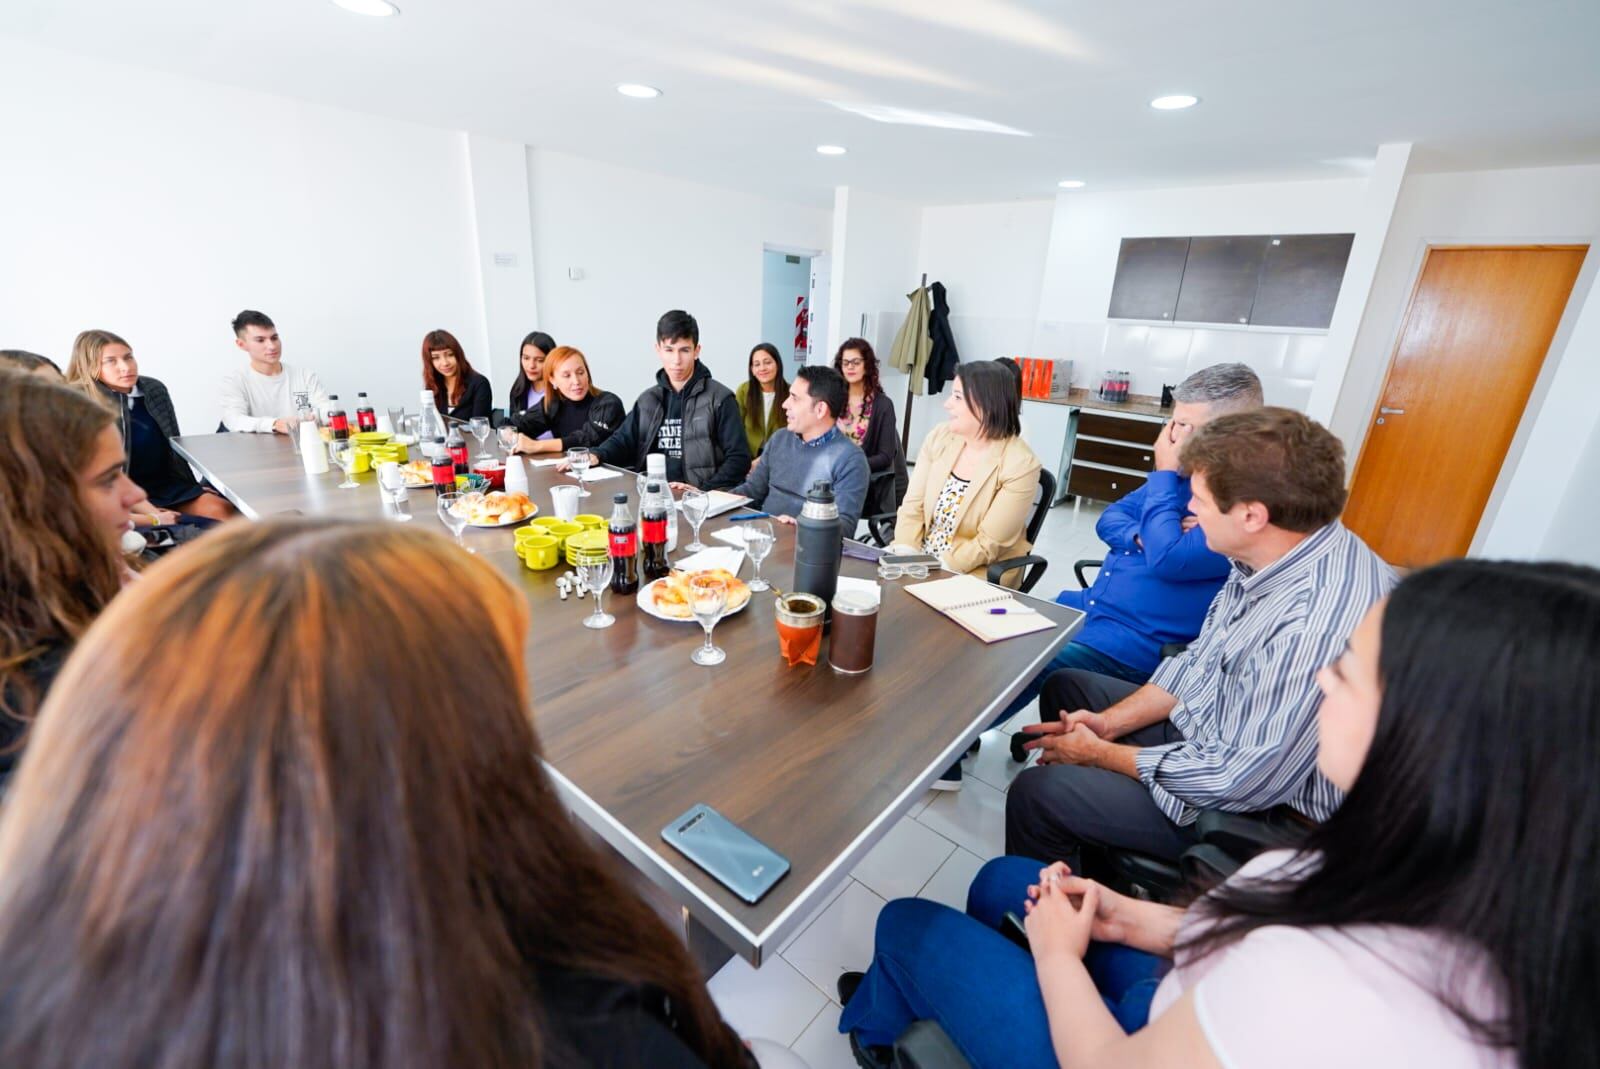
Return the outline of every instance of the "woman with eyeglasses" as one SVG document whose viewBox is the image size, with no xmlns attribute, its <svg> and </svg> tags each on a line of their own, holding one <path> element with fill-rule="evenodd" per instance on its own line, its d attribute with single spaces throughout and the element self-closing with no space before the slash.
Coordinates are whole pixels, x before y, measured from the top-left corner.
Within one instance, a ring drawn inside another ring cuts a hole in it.
<svg viewBox="0 0 1600 1069">
<path fill-rule="evenodd" d="M 870 472 L 875 476 L 882 472 L 893 471 L 893 478 L 873 479 L 864 511 L 868 516 L 894 512 L 905 495 L 909 481 L 893 403 L 881 387 L 878 361 L 871 344 L 862 338 L 851 338 L 843 342 L 836 353 L 833 364 L 845 379 L 848 391 L 846 408 L 837 421 L 840 431 L 862 449 L 867 458 Z"/>
</svg>

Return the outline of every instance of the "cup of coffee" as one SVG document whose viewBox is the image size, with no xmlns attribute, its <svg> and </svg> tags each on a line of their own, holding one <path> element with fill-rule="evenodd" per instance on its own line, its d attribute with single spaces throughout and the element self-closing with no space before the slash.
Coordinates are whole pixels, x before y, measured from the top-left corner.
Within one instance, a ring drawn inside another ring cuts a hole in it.
<svg viewBox="0 0 1600 1069">
<path fill-rule="evenodd" d="M 790 667 L 801 663 L 815 665 L 820 651 L 825 605 L 821 599 L 809 593 L 787 593 L 777 600 L 775 611 L 780 651 Z"/>
<path fill-rule="evenodd" d="M 832 626 L 829 649 L 829 665 L 835 672 L 852 675 L 864 673 L 872 668 L 879 606 L 878 599 L 859 591 L 845 591 L 837 594 L 833 600 Z"/>
<path fill-rule="evenodd" d="M 579 487 L 572 485 L 559 485 L 551 488 L 551 495 L 554 514 L 561 520 L 570 521 L 576 516 L 579 502 Z"/>
</svg>

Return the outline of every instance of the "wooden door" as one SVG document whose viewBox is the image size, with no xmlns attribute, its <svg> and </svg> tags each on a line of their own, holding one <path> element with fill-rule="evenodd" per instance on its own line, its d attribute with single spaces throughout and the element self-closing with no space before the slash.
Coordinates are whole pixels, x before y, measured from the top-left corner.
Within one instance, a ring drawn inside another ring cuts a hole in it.
<svg viewBox="0 0 1600 1069">
<path fill-rule="evenodd" d="M 1417 568 L 1467 552 L 1582 264 L 1588 246 L 1529 246 L 1521 247 L 1436 247 L 1428 250 L 1355 471 L 1344 522 L 1389 563 Z"/>
</svg>

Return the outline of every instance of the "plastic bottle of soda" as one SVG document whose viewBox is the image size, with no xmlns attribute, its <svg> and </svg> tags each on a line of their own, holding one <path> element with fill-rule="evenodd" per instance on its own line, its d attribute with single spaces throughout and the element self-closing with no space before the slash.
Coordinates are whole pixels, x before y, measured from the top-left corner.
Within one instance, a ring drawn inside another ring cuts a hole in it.
<svg viewBox="0 0 1600 1069">
<path fill-rule="evenodd" d="M 436 493 L 440 494 L 455 492 L 455 465 L 443 437 L 435 437 L 427 450 L 429 456 L 432 479 Z"/>
<path fill-rule="evenodd" d="M 637 530 L 634 518 L 628 506 L 628 496 L 624 493 L 615 493 L 614 498 L 614 508 L 610 518 L 608 548 L 613 568 L 611 590 L 618 595 L 631 595 L 637 592 L 639 585 L 638 543 Z"/>
<path fill-rule="evenodd" d="M 661 482 L 652 480 L 647 483 L 645 495 L 641 502 L 640 517 L 641 540 L 640 563 L 641 580 L 647 583 L 670 574 L 671 567 L 668 561 L 668 514 L 670 501 Z"/>
<path fill-rule="evenodd" d="M 458 427 L 452 424 L 446 442 L 449 455 L 453 462 L 455 473 L 464 475 L 469 473 L 469 451 L 461 434 Z"/>
<path fill-rule="evenodd" d="M 349 421 L 343 406 L 339 403 L 338 396 L 329 394 L 329 414 L 328 421 L 332 438 L 336 440 L 347 440 L 350 435 Z"/>
<path fill-rule="evenodd" d="M 360 392 L 358 395 L 357 406 L 355 411 L 359 432 L 375 432 L 377 428 L 377 419 L 375 410 L 371 405 L 365 392 Z"/>
</svg>

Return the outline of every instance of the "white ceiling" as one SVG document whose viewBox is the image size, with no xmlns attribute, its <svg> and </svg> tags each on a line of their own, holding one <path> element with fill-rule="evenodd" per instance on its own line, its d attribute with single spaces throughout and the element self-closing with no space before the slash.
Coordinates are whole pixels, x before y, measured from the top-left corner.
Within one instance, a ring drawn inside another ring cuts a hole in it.
<svg viewBox="0 0 1600 1069">
<path fill-rule="evenodd" d="M 322 0 L 3 0 L 0 33 L 66 50 L 374 113 L 479 133 L 817 205 L 831 202 L 832 186 L 847 184 L 927 204 L 1053 195 L 1059 178 L 1083 178 L 1092 190 L 1242 179 L 1336 177 L 1360 173 L 1380 142 L 1414 141 L 1416 165 L 1433 171 L 1600 161 L 1600 0 L 1108 0 L 1045 3 L 1006 0 L 401 0 L 400 18 L 361 18 Z M 838 110 L 827 100 L 955 113 L 1029 131 L 1032 137 L 887 125 Z M 1188 112 L 1156 113 L 1146 101 L 1174 91 L 1197 94 L 1204 102 Z M 655 101 L 629 101 L 612 90 L 622 81 L 655 84 L 666 94 Z M 844 158 L 819 157 L 819 142 L 848 146 Z"/>
</svg>

